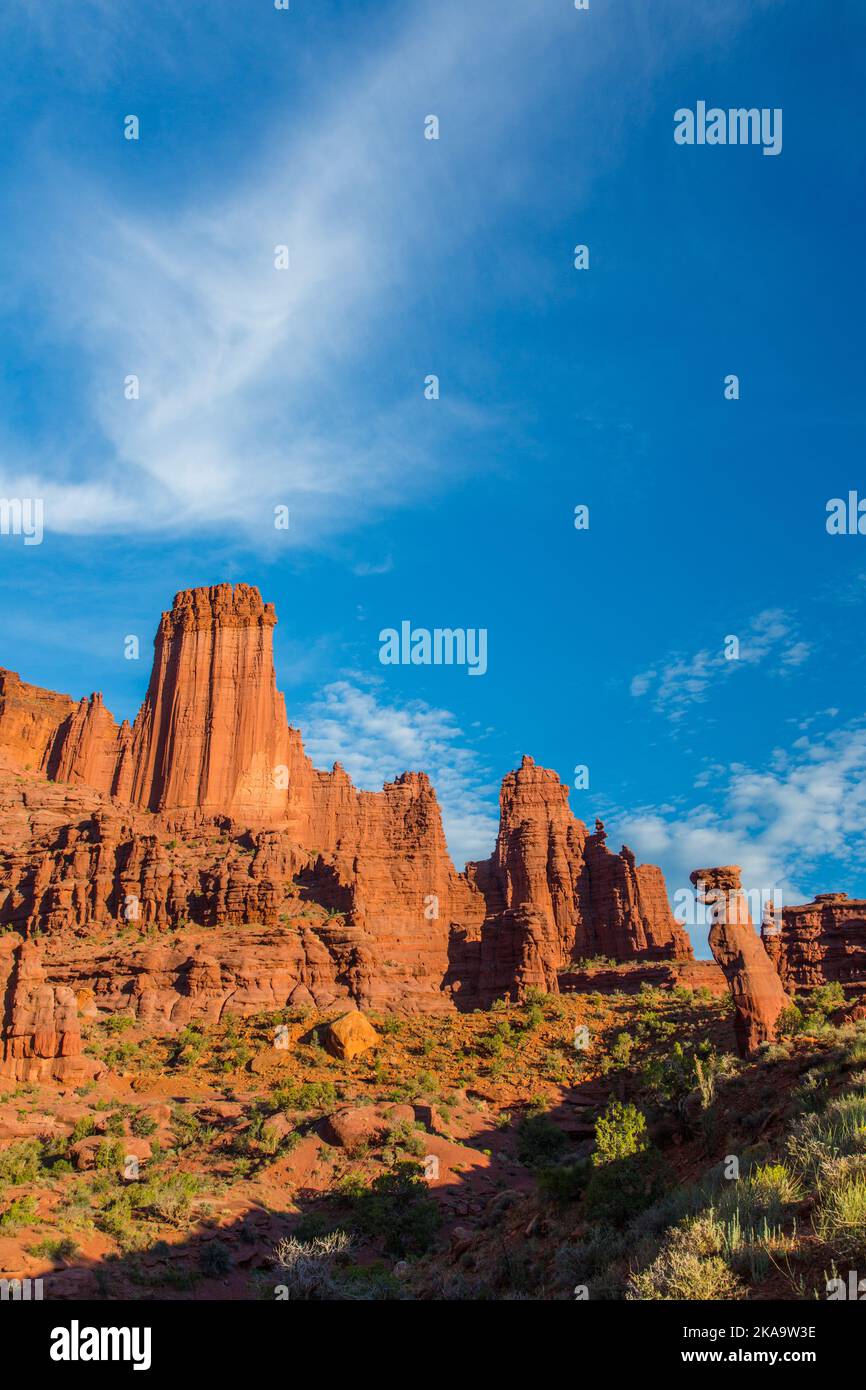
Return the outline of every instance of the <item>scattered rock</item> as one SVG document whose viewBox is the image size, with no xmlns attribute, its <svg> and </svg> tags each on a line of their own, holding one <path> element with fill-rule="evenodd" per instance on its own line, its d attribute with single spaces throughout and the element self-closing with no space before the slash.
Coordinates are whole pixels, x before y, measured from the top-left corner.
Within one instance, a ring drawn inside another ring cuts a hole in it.
<svg viewBox="0 0 866 1390">
<path fill-rule="evenodd" d="M 325 1137 L 333 1143 L 350 1151 L 357 1150 L 365 1145 L 378 1143 L 384 1140 L 390 1126 L 389 1120 L 384 1118 L 375 1106 L 360 1106 L 341 1109 L 328 1117 L 325 1124 Z"/>
</svg>

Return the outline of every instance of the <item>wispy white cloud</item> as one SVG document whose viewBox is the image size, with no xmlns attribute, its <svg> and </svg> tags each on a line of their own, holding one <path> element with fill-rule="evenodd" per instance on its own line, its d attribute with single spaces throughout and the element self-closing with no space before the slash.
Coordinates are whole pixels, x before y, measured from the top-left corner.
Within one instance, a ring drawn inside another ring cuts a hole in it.
<svg viewBox="0 0 866 1390">
<path fill-rule="evenodd" d="M 370 577 L 383 575 L 391 572 L 393 568 L 393 558 L 389 555 L 383 560 L 378 562 L 366 561 L 359 562 L 354 565 L 352 572 L 359 577 Z"/>
<path fill-rule="evenodd" d="M 63 531 L 186 531 L 230 524 L 274 544 L 273 507 L 288 504 L 292 522 L 282 541 L 304 544 L 414 498 L 448 480 L 448 440 L 482 436 L 492 417 L 446 383 L 436 404 L 423 401 L 423 375 L 436 367 L 419 360 L 414 376 L 377 385 L 370 375 L 380 334 L 390 332 L 413 286 L 414 248 L 433 235 L 443 249 L 468 238 L 516 192 L 484 158 L 543 93 L 545 67 L 526 60 L 526 45 L 540 57 L 553 38 L 528 7 L 461 6 L 449 0 L 431 23 L 425 9 L 415 9 L 376 58 L 356 61 L 317 108 L 293 115 L 291 141 L 268 136 L 220 198 L 141 213 L 81 172 L 53 167 L 64 255 L 75 274 L 40 278 L 55 333 L 72 336 L 87 362 L 93 437 L 72 452 L 65 443 L 50 460 L 6 447 L 3 485 L 9 494 L 44 497 L 47 528 Z M 443 111 L 459 108 L 464 138 L 447 129 L 448 153 L 423 138 L 423 121 L 433 99 Z M 140 379 L 140 399 L 124 398 L 124 377 Z M 275 247 L 289 247 L 290 269 L 274 268 Z M 483 48 L 486 81 L 469 80 Z"/>
<path fill-rule="evenodd" d="M 832 731 L 798 738 L 788 749 L 775 749 L 765 769 L 736 764 L 708 767 L 703 786 L 713 785 L 714 797 L 686 811 L 672 807 L 645 807 L 631 813 L 619 813 L 608 819 L 616 832 L 643 859 L 663 865 L 671 897 L 689 887 L 689 874 L 695 868 L 735 862 L 743 868 L 743 885 L 771 896 L 778 887 L 785 902 L 808 900 L 813 891 L 834 891 L 840 883 L 813 881 L 817 868 L 849 879 L 866 878 L 866 721 L 861 720 Z"/>
<path fill-rule="evenodd" d="M 423 770 L 429 775 L 442 809 L 444 827 L 449 849 L 458 868 L 467 860 L 488 857 L 493 849 L 498 828 L 497 789 L 451 712 L 415 700 L 402 704 L 385 700 L 377 683 L 368 681 L 363 685 L 357 679 L 332 682 L 309 706 L 300 721 L 306 750 L 316 766 L 326 767 L 339 760 L 359 789 L 378 790 L 405 770 Z"/>
<path fill-rule="evenodd" d="M 651 692 L 653 707 L 673 722 L 680 722 L 693 706 L 706 701 L 713 686 L 719 681 L 730 677 L 735 671 L 764 663 L 777 674 L 783 674 L 803 664 L 810 656 L 810 645 L 797 637 L 795 621 L 781 609 L 767 609 L 757 615 L 742 634 L 733 633 L 720 635 L 717 649 L 704 647 L 691 655 L 673 651 L 655 666 L 634 676 L 630 685 L 630 694 L 638 699 Z M 729 638 L 736 638 L 737 648 L 729 643 Z"/>
<path fill-rule="evenodd" d="M 632 113 L 632 94 L 612 92 L 606 74 L 621 35 L 618 24 L 596 31 L 592 44 L 578 41 L 573 10 L 494 0 L 440 0 L 433 15 L 423 3 L 406 8 L 375 45 L 347 45 L 348 59 L 338 68 L 328 50 L 328 79 L 300 108 L 262 112 L 262 137 L 240 173 L 227 167 L 222 185 L 209 176 L 157 208 L 134 203 L 98 180 L 95 162 L 73 169 L 47 157 L 30 175 L 56 199 L 40 208 L 39 237 L 19 237 L 29 312 L 45 312 L 41 338 L 73 348 L 82 383 L 83 419 L 51 440 L 4 440 L 1 486 L 8 495 L 42 496 L 47 530 L 168 535 L 232 526 L 263 545 L 309 544 L 441 488 L 460 465 L 455 440 L 472 449 L 472 469 L 483 468 L 485 431 L 497 423 L 491 412 L 465 401 L 450 381 L 435 405 L 422 401 L 422 375 L 443 365 L 419 361 L 400 373 L 406 350 L 392 352 L 390 373 L 378 372 L 377 351 L 399 329 L 415 294 L 428 318 L 435 287 L 418 274 L 418 247 L 433 244 L 450 277 L 465 263 L 467 285 L 485 231 L 494 235 L 510 205 L 524 206 L 538 184 L 527 134 L 558 80 L 604 107 L 607 135 L 596 160 L 616 158 L 617 130 Z M 81 0 L 71 25 L 81 65 L 107 78 L 113 53 L 140 39 L 150 54 L 162 44 L 164 69 L 183 82 L 186 50 L 195 73 L 203 67 L 195 37 L 203 21 L 197 8 L 156 2 L 142 9 Z M 715 35 L 719 20 L 711 0 L 696 0 L 661 45 L 644 36 L 643 57 L 648 83 L 682 46 Z M 65 61 L 70 18 L 53 7 L 14 1 L 6 16 L 10 37 L 25 24 L 45 59 Z M 209 6 L 206 24 L 238 24 L 236 4 Z M 433 108 L 444 116 L 440 143 L 423 140 L 423 120 Z M 292 526 L 274 534 L 273 506 L 289 505 Z M 132 373 L 140 378 L 140 400 L 125 400 L 122 380 Z M 274 269 L 274 247 L 290 247 L 290 270 Z M 45 265 L 63 265 L 65 273 L 45 275 Z"/>
</svg>

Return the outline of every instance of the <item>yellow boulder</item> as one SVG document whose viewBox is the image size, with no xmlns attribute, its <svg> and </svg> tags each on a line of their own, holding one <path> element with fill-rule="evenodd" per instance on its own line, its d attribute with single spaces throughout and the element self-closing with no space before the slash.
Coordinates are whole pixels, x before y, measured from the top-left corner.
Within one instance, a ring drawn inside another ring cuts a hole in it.
<svg viewBox="0 0 866 1390">
<path fill-rule="evenodd" d="M 379 1041 L 379 1034 L 363 1013 L 357 1010 L 352 1010 L 329 1024 L 324 1030 L 324 1045 L 331 1054 L 342 1060 L 351 1060 L 376 1046 Z"/>
</svg>

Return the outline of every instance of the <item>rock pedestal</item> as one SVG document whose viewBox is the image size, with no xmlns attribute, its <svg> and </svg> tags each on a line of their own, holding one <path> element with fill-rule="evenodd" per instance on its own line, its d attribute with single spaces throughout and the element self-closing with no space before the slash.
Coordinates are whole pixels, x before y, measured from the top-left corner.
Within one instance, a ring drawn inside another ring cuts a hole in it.
<svg viewBox="0 0 866 1390">
<path fill-rule="evenodd" d="M 740 1056 L 748 1056 L 762 1043 L 775 1040 L 779 1015 L 790 1003 L 777 972 L 752 924 L 747 898 L 741 887 L 740 869 L 737 865 L 694 870 L 690 876 L 700 898 L 711 906 L 710 948 L 728 982 L 735 1008 L 735 1032 Z"/>
</svg>

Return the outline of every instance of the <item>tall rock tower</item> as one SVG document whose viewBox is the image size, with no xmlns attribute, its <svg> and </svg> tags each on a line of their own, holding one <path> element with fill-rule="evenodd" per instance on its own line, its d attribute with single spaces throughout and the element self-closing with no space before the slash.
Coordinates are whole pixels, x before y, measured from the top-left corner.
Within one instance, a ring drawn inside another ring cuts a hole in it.
<svg viewBox="0 0 866 1390">
<path fill-rule="evenodd" d="M 288 732 L 284 699 L 276 689 L 272 642 L 276 617 L 273 604 L 265 604 L 255 586 L 223 584 L 179 592 L 170 611 L 163 614 L 155 640 L 154 662 L 147 695 L 133 727 L 132 801 L 153 811 L 172 810 L 228 815 L 256 824 L 284 816 L 287 798 Z"/>
</svg>

